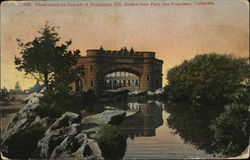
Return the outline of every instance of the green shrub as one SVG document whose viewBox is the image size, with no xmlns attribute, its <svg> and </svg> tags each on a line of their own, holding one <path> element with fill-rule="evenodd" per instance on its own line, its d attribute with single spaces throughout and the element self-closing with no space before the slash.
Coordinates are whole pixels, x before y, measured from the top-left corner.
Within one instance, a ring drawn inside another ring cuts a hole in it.
<svg viewBox="0 0 250 160">
<path fill-rule="evenodd" d="M 117 126 L 107 125 L 103 125 L 105 126 L 102 126 L 99 132 L 97 139 L 98 144 L 102 152 L 102 156 L 106 159 L 115 160 L 120 159 L 124 156 L 126 149 L 126 137 L 125 137 Z"/>
<path fill-rule="evenodd" d="M 77 112 L 79 107 L 75 103 L 73 99 L 73 97 L 66 93 L 46 93 L 46 91 L 44 97 L 41 98 L 40 103 L 41 101 L 41 106 L 39 109 L 38 113 L 42 118 L 45 117 L 51 117 L 55 118 L 59 117 L 63 114 L 68 111 L 73 112 Z"/>
<path fill-rule="evenodd" d="M 90 89 L 86 92 L 81 92 L 81 108 L 89 112 L 89 113 L 94 114 L 99 113 L 104 111 L 104 108 L 103 103 L 99 101 L 99 98 L 92 89 Z"/>
<path fill-rule="evenodd" d="M 9 140 L 5 142 L 5 145 L 8 146 L 8 153 L 5 155 L 9 158 L 18 159 L 23 159 L 30 158 L 30 157 L 35 150 L 37 146 L 38 141 L 42 138 L 47 128 L 43 127 L 39 125 L 35 125 L 37 126 L 31 126 L 20 132 L 12 136 Z"/>
<path fill-rule="evenodd" d="M 225 108 L 225 112 L 219 115 L 210 127 L 211 129 L 214 133 L 215 141 L 214 139 L 213 144 L 219 154 L 220 153 L 226 156 L 237 156 L 243 152 L 245 150 L 249 143 L 249 129 L 250 121 L 249 116 L 248 105 L 239 104 L 233 103 L 235 104 L 226 105 Z"/>
</svg>

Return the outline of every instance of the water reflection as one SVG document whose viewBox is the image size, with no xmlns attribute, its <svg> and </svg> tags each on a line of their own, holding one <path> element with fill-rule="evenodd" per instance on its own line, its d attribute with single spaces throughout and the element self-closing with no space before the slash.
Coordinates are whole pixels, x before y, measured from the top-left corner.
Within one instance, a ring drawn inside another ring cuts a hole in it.
<svg viewBox="0 0 250 160">
<path fill-rule="evenodd" d="M 165 109 L 170 115 L 167 120 L 169 127 L 175 129 L 175 134 L 178 134 L 184 141 L 186 143 L 194 145 L 197 149 L 204 150 L 210 154 L 225 156 L 236 156 L 242 153 L 248 144 L 249 130 L 249 114 L 247 109 L 239 111 L 237 114 L 236 112 L 229 114 L 224 114 L 228 112 L 226 111 L 223 106 L 202 106 L 172 105 L 168 105 Z"/>
<path fill-rule="evenodd" d="M 247 106 L 237 105 L 232 105 L 227 107 L 221 106 L 190 105 L 170 104 L 165 105 L 164 103 L 157 101 L 142 101 L 138 102 L 125 101 L 113 103 L 107 105 L 116 108 L 126 110 L 127 116 L 119 127 L 127 139 L 128 144 L 125 158 L 139 158 L 143 155 L 144 157 L 157 158 L 163 157 L 174 158 L 192 158 L 196 157 L 205 158 L 230 157 L 240 155 L 248 145 L 249 141 L 249 126 L 250 122 L 249 118 L 249 114 Z"/>
<path fill-rule="evenodd" d="M 163 124 L 162 115 L 162 108 L 159 107 L 154 104 L 156 103 L 141 103 L 135 102 L 133 103 L 128 103 L 128 111 L 134 111 L 135 113 L 127 117 L 126 118 L 120 126 L 121 129 L 128 138 L 129 136 L 132 140 L 134 137 L 147 136 L 155 136 L 155 132 L 156 128 L 157 128 Z"/>
</svg>

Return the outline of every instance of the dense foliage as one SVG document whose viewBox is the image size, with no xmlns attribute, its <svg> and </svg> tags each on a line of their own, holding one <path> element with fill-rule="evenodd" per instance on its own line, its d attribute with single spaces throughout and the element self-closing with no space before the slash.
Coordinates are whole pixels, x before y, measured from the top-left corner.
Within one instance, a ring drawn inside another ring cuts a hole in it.
<svg viewBox="0 0 250 160">
<path fill-rule="evenodd" d="M 228 103 L 233 101 L 240 87 L 242 87 L 249 74 L 249 64 L 247 63 L 247 59 L 240 58 L 236 58 L 231 55 L 224 55 L 214 53 L 210 54 L 197 55 L 194 59 L 189 60 L 185 60 L 182 64 L 171 69 L 169 71 L 167 74 L 168 86 L 166 87 L 166 91 L 170 99 L 175 101 L 179 101 L 192 102 L 197 101 L 209 103 Z"/>
<path fill-rule="evenodd" d="M 225 108 L 225 112 L 221 114 L 215 119 L 210 127 L 214 133 L 215 138 L 213 142 L 213 147 L 217 148 L 217 152 L 223 155 L 232 156 L 237 156 L 246 149 L 249 143 L 249 128 L 250 122 L 248 109 L 248 105 L 236 104 L 232 104 L 230 105 L 226 105 Z"/>
<path fill-rule="evenodd" d="M 71 40 L 67 41 L 63 44 L 59 45 L 60 36 L 58 38 L 58 33 L 55 31 L 56 27 L 50 26 L 47 23 L 42 30 L 37 32 L 42 36 L 36 37 L 33 41 L 25 43 L 21 42 L 21 40 L 17 39 L 18 44 L 21 49 L 21 57 L 15 57 L 16 69 L 20 71 L 24 71 L 26 75 L 30 75 L 34 78 L 44 83 L 47 90 L 57 92 L 62 92 L 62 91 L 66 92 L 69 88 L 69 84 L 78 79 L 83 74 L 82 71 L 83 67 L 77 66 L 77 60 L 80 56 L 80 51 L 78 50 L 72 51 L 68 51 L 68 47 L 72 44 Z"/>
<path fill-rule="evenodd" d="M 15 57 L 16 69 L 20 71 L 24 71 L 26 75 L 30 75 L 34 78 L 44 83 L 46 89 L 44 95 L 41 101 L 41 105 L 44 106 L 44 110 L 40 112 L 42 117 L 47 115 L 50 116 L 57 117 L 66 111 L 71 111 L 75 106 L 71 96 L 70 97 L 71 84 L 79 79 L 83 76 L 83 66 L 77 66 L 77 60 L 80 56 L 80 50 L 71 51 L 67 48 L 72 44 L 71 40 L 67 41 L 63 44 L 59 44 L 60 37 L 59 37 L 55 27 L 46 24 L 39 32 L 40 36 L 35 38 L 33 41 L 25 43 L 21 42 L 21 40 L 17 39 L 18 44 L 21 49 L 21 57 Z"/>
<path fill-rule="evenodd" d="M 35 126 L 30 126 L 24 130 L 23 130 L 18 133 L 14 135 L 6 142 L 6 146 L 8 146 L 8 151 L 9 149 L 8 155 L 5 155 L 9 158 L 18 159 L 28 159 L 32 155 L 35 150 L 37 146 L 37 144 L 40 139 L 44 134 L 47 128 L 43 127 L 39 125 L 33 125 Z"/>
<path fill-rule="evenodd" d="M 103 125 L 100 130 L 99 135 L 97 138 L 97 141 L 100 148 L 102 152 L 102 156 L 106 159 L 113 160 L 120 159 L 124 156 L 126 149 L 126 137 L 125 137 L 117 126 L 107 125 Z"/>
</svg>

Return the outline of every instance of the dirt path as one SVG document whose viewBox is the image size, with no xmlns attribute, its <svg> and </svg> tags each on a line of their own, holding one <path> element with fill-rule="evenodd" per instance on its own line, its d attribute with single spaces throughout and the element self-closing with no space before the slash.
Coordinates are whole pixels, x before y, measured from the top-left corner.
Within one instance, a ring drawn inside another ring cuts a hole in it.
<svg viewBox="0 0 250 160">
<path fill-rule="evenodd" d="M 8 105 L 2 105 L 0 109 L 0 118 L 1 124 L 0 131 L 2 132 L 3 129 L 5 129 L 11 120 L 20 109 L 24 106 L 26 105 L 20 101 L 26 96 L 28 95 L 15 95 L 15 100 L 10 102 Z"/>
</svg>

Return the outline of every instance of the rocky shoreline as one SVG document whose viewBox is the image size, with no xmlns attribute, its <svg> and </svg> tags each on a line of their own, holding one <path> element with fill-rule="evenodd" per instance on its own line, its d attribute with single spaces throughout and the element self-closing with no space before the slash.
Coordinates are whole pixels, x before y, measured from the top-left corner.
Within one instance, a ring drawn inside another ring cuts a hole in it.
<svg viewBox="0 0 250 160">
<path fill-rule="evenodd" d="M 67 112 L 57 119 L 48 117 L 41 118 L 38 113 L 41 106 L 38 99 L 44 95 L 40 93 L 31 95 L 29 99 L 25 100 L 28 102 L 15 116 L 4 131 L 1 137 L 1 151 L 3 155 L 9 158 L 34 158 L 57 159 L 73 158 L 86 159 L 104 159 L 102 152 L 98 143 L 97 138 L 101 127 L 108 125 L 119 125 L 124 119 L 126 115 L 126 112 L 122 110 L 106 110 L 103 112 L 93 115 L 87 115 L 85 109 L 78 114 L 77 113 Z"/>
</svg>

